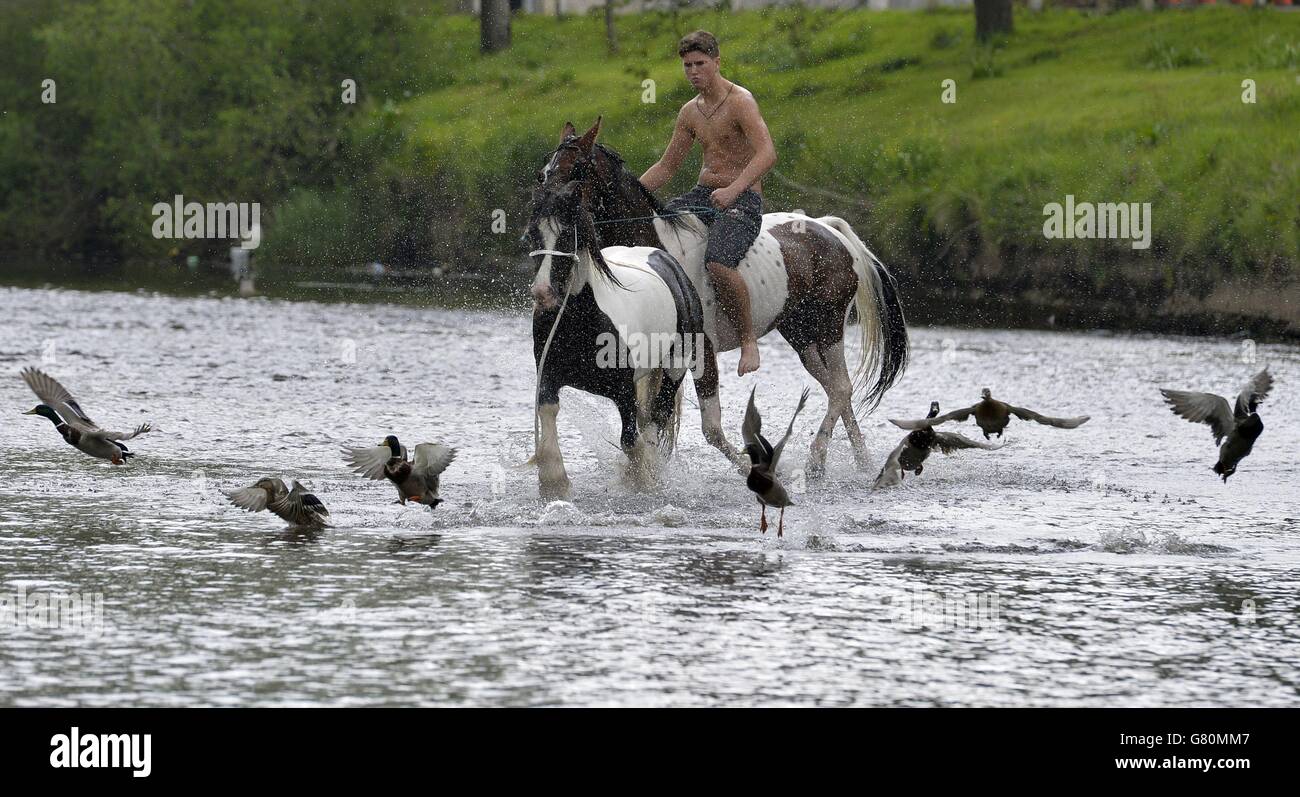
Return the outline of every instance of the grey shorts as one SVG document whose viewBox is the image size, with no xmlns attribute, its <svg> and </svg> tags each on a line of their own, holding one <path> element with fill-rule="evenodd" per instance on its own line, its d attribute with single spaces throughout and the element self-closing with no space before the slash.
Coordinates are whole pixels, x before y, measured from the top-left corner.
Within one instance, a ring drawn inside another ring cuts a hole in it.
<svg viewBox="0 0 1300 797">
<path fill-rule="evenodd" d="M 706 262 L 715 262 L 733 269 L 737 267 L 761 231 L 763 209 L 761 196 L 750 188 L 739 195 L 734 203 L 724 211 L 713 213 L 701 213 L 700 218 L 709 229 L 705 256 Z M 699 185 L 667 203 L 664 211 L 671 212 L 689 210 L 715 210 L 709 197 L 715 188 Z"/>
</svg>

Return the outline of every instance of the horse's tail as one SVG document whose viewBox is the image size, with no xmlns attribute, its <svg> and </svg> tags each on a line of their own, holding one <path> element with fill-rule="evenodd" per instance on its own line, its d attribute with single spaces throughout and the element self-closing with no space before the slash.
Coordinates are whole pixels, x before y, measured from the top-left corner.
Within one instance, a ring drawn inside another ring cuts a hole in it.
<svg viewBox="0 0 1300 797">
<path fill-rule="evenodd" d="M 853 259 L 853 267 L 858 278 L 855 300 L 861 333 L 861 356 L 853 376 L 855 400 L 869 413 L 878 406 L 886 391 L 893 386 L 906 370 L 910 347 L 903 310 L 899 301 L 896 282 L 886 267 L 865 245 L 846 221 L 837 217 L 823 217 L 817 220 L 837 231 L 848 241 Z M 874 385 L 870 380 L 874 373 Z"/>
</svg>

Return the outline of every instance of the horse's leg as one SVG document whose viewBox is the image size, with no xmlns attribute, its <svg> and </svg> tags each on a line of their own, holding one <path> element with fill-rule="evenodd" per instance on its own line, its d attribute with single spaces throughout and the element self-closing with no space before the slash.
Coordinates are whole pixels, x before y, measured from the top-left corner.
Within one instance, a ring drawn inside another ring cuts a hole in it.
<svg viewBox="0 0 1300 797">
<path fill-rule="evenodd" d="M 558 430 L 556 421 L 559 410 L 558 394 L 551 401 L 540 404 L 538 410 L 540 418 L 540 434 L 536 454 L 536 461 L 539 468 L 539 495 L 544 500 L 569 499 L 571 492 L 571 483 L 567 476 L 558 440 Z"/>
<path fill-rule="evenodd" d="M 652 442 L 657 446 L 665 442 L 664 453 L 665 457 L 671 456 L 676 440 L 676 429 L 681 419 L 676 414 L 681 385 L 685 375 L 685 369 L 665 370 L 657 393 L 654 397 L 650 408 L 649 427 L 657 432 L 656 438 Z"/>
<path fill-rule="evenodd" d="M 798 351 L 801 361 L 808 373 L 814 377 L 826 392 L 828 403 L 827 411 L 812 442 L 808 462 L 805 469 L 810 476 L 819 476 L 824 472 L 826 457 L 834 428 L 839 419 L 841 412 L 830 371 L 822 360 L 821 352 L 815 343 L 808 343 Z"/>
<path fill-rule="evenodd" d="M 852 381 L 847 368 L 844 352 L 844 343 L 842 338 L 833 344 L 823 344 L 818 347 L 822 358 L 829 372 L 832 389 L 841 399 L 841 418 L 849 438 L 857 467 L 864 471 L 870 469 L 870 459 L 862 432 L 856 419 L 852 403 Z"/>
<path fill-rule="evenodd" d="M 716 352 L 710 339 L 704 337 L 703 352 L 697 352 L 696 356 L 700 358 L 693 372 L 694 383 L 700 406 L 702 429 L 705 440 L 724 454 L 737 468 L 741 475 L 747 475 L 750 469 L 750 464 L 747 458 L 733 447 L 726 438 L 722 428 L 719 389 L 719 376 L 716 359 Z"/>
<path fill-rule="evenodd" d="M 637 396 L 638 388 L 630 379 L 626 390 L 620 390 L 612 397 L 619 412 L 621 425 L 620 444 L 629 461 L 628 476 L 636 489 L 646 489 L 653 484 L 655 473 L 653 458 L 655 449 L 639 434 L 638 417 L 641 413 Z"/>
</svg>

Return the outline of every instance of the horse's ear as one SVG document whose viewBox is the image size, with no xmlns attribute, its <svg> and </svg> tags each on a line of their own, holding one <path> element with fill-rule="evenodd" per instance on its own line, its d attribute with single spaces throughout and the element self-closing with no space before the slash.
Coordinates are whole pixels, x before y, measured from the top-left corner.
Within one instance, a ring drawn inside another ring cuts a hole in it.
<svg viewBox="0 0 1300 797">
<path fill-rule="evenodd" d="M 584 155 L 590 155 L 595 141 L 598 135 L 602 117 L 599 115 L 594 124 L 581 138 L 578 142 L 580 148 Z"/>
<path fill-rule="evenodd" d="M 560 138 L 560 143 L 562 144 L 570 138 L 576 137 L 576 128 L 571 121 L 566 121 L 562 130 Z"/>
</svg>

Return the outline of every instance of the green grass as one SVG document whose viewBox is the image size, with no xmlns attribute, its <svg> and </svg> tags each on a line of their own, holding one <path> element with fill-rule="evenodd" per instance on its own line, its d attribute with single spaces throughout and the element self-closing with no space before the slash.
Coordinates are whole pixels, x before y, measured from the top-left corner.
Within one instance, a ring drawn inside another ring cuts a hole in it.
<svg viewBox="0 0 1300 797">
<path fill-rule="evenodd" d="M 509 253 L 525 217 L 528 187 L 566 119 L 584 128 L 603 114 L 602 138 L 640 172 L 652 164 L 669 137 L 676 110 L 693 95 L 681 74 L 674 43 L 682 33 L 701 26 L 720 36 L 724 74 L 755 93 L 778 148 L 778 174 L 764 183 L 768 206 L 845 216 L 907 281 L 1054 288 L 1083 285 L 1098 293 L 1183 290 L 1201 295 L 1228 279 L 1292 279 L 1300 250 L 1300 15 L 1234 8 L 1100 15 L 1061 10 L 1038 14 L 1017 11 L 1015 34 L 986 48 L 975 46 L 970 12 L 863 12 L 770 8 L 752 12 L 651 13 L 618 18 L 620 55 L 607 56 L 600 17 L 516 16 L 511 50 L 488 58 L 478 54 L 476 20 L 452 16 L 439 23 L 431 61 L 438 87 L 362 119 L 355 131 L 361 142 L 395 126 L 400 133 L 382 167 L 388 178 L 407 180 L 411 189 L 366 198 L 392 215 L 416 200 L 433 206 L 432 217 L 465 225 L 435 224 L 426 244 L 450 258 Z M 1080 201 L 1153 203 L 1154 245 L 1148 252 L 1133 251 L 1126 241 L 1047 241 L 1042 234 L 1042 207 L 1070 193 Z M 690 187 L 698 168 L 698 151 L 662 196 Z M 504 209 L 512 225 L 505 236 L 488 233 L 493 208 Z M 1245 78 L 1257 82 L 1258 103 L 1240 101 Z M 957 103 L 939 101 L 945 78 L 957 83 Z M 656 80 L 656 103 L 641 102 L 645 78 Z M 819 187 L 844 198 L 802 193 L 794 184 Z"/>
</svg>

